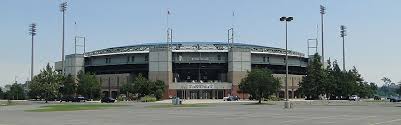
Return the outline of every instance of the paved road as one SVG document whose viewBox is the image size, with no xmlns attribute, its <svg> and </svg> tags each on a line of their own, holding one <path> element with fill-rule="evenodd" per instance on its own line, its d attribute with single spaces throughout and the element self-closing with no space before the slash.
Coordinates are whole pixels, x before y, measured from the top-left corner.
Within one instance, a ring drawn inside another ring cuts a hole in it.
<svg viewBox="0 0 401 125">
<path fill-rule="evenodd" d="M 380 104 L 358 105 L 297 105 L 292 109 L 283 109 L 281 104 L 273 105 L 245 105 L 238 103 L 227 103 L 211 104 L 207 107 L 189 108 L 148 108 L 145 106 L 154 105 L 161 105 L 156 103 L 128 103 L 129 106 L 103 110 L 81 111 L 57 112 L 25 112 L 26 109 L 33 109 L 44 104 L 24 105 L 0 107 L 0 125 L 49 125 L 53 124 L 78 125 L 165 125 L 218 125 L 242 125 L 247 124 L 262 125 L 320 125 L 324 124 L 333 125 L 397 125 L 401 125 L 401 109 L 400 104 Z"/>
</svg>

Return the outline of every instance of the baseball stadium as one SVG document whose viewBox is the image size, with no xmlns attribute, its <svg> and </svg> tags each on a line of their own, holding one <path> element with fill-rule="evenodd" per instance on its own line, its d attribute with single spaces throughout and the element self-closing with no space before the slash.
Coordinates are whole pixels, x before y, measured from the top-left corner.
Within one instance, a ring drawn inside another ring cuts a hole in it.
<svg viewBox="0 0 401 125">
<path fill-rule="evenodd" d="M 121 85 L 132 82 L 133 78 L 141 74 L 151 80 L 159 80 L 164 81 L 166 88 L 164 94 L 164 98 L 179 97 L 185 99 L 221 99 L 226 96 L 233 95 L 242 98 L 249 98 L 248 94 L 240 92 L 238 86 L 242 78 L 246 77 L 248 71 L 257 68 L 265 68 L 270 69 L 273 73 L 274 77 L 279 78 L 282 84 L 282 89 L 277 91 L 276 96 L 284 98 L 284 91 L 286 68 L 286 51 L 285 49 L 256 45 L 241 43 L 211 42 L 202 42 L 170 42 L 150 43 L 108 48 L 93 51 L 82 54 L 73 54 L 65 56 L 65 73 L 75 75 L 81 70 L 88 72 L 94 73 L 102 86 L 102 94 L 115 98 L 120 94 L 119 89 Z M 298 91 L 299 83 L 306 74 L 306 68 L 308 64 L 308 59 L 304 53 L 288 50 L 288 88 L 289 98 L 300 98 Z M 56 70 L 62 70 L 60 62 L 55 63 Z"/>
</svg>

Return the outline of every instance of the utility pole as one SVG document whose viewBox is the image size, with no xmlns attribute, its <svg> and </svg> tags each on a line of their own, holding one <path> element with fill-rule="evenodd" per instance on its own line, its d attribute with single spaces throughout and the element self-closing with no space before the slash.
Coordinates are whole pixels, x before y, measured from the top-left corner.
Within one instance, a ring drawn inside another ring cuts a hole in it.
<svg viewBox="0 0 401 125">
<path fill-rule="evenodd" d="M 62 67 L 62 75 L 64 75 L 65 68 L 64 63 L 64 48 L 65 32 L 65 13 L 67 6 L 67 2 L 64 2 L 60 4 L 60 11 L 61 11 L 63 16 L 62 19 L 62 63 L 61 61 Z"/>
<path fill-rule="evenodd" d="M 34 37 L 36 34 L 36 25 L 37 24 L 33 23 L 29 25 L 29 33 L 31 36 L 31 70 L 30 77 L 30 81 L 32 81 L 33 77 L 34 67 L 33 69 L 34 65 L 33 67 L 34 63 Z"/>
<path fill-rule="evenodd" d="M 326 12 L 325 13 L 326 8 L 322 5 L 320 5 L 321 22 L 321 35 L 322 49 L 322 60 L 323 68 L 325 63 L 324 56 L 324 27 L 323 23 L 324 25 L 324 21 L 323 17 Z"/>
<path fill-rule="evenodd" d="M 346 71 L 345 66 L 345 36 L 347 36 L 346 31 L 346 27 L 343 25 L 341 25 L 340 28 L 341 32 L 340 30 L 340 36 L 342 37 L 343 47 L 343 71 L 345 72 Z"/>
</svg>

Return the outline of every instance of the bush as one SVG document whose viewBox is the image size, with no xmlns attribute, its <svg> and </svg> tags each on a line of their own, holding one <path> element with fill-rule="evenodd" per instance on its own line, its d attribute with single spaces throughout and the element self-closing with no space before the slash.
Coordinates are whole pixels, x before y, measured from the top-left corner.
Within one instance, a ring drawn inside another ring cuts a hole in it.
<svg viewBox="0 0 401 125">
<path fill-rule="evenodd" d="M 153 102 L 157 101 L 156 97 L 152 96 L 145 96 L 141 98 L 140 101 L 143 102 Z"/>
</svg>

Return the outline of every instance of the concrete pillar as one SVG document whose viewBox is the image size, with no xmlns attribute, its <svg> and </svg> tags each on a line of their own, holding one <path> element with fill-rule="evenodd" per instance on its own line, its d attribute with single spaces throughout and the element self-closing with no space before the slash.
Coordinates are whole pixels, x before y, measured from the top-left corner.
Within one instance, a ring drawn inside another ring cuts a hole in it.
<svg viewBox="0 0 401 125">
<path fill-rule="evenodd" d="M 228 53 L 228 73 L 227 77 L 228 81 L 232 83 L 233 84 L 231 90 L 231 95 L 238 95 L 239 97 L 238 90 L 239 90 L 238 86 L 242 79 L 246 77 L 247 73 L 247 72 L 251 70 L 251 52 L 249 48 L 234 47 L 230 49 L 230 50 Z"/>
<path fill-rule="evenodd" d="M 149 71 L 148 78 L 153 81 L 160 80 L 164 82 L 165 84 L 165 91 L 163 95 L 163 98 L 169 98 L 169 96 L 176 96 L 176 93 L 172 92 L 174 91 L 169 91 L 169 84 L 173 83 L 172 82 L 172 51 L 169 49 L 165 47 L 158 47 L 156 48 L 150 48 L 149 51 Z"/>
</svg>

